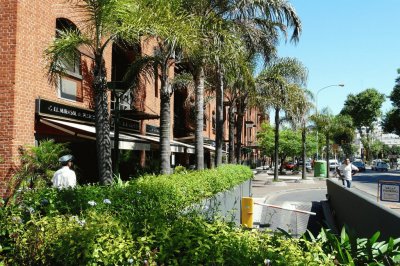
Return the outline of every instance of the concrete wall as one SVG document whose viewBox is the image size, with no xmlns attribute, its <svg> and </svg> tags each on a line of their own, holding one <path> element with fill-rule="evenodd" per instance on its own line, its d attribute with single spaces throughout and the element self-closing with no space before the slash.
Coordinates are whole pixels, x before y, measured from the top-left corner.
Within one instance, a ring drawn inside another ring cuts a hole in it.
<svg viewBox="0 0 400 266">
<path fill-rule="evenodd" d="M 340 182 L 328 179 L 327 181 L 327 187 L 329 198 L 329 203 L 337 226 L 340 231 L 344 224 L 346 224 L 355 230 L 359 237 L 371 237 L 375 232 L 380 231 L 381 233 L 379 240 L 386 240 L 390 237 L 396 238 L 400 237 L 400 213 L 394 211 L 372 200 L 356 189 L 350 189 L 344 188 Z"/>
<path fill-rule="evenodd" d="M 250 197 L 251 193 L 251 179 L 250 179 L 234 187 L 233 189 L 216 194 L 213 198 L 203 200 L 200 206 L 203 213 L 211 218 L 215 215 L 223 217 L 228 221 L 232 221 L 239 225 L 241 216 L 241 197 Z"/>
</svg>

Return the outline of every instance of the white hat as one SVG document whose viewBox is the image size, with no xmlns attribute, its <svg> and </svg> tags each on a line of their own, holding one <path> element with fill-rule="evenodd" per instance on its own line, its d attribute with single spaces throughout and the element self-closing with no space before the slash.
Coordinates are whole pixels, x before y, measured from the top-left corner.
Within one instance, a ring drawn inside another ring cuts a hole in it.
<svg viewBox="0 0 400 266">
<path fill-rule="evenodd" d="M 59 162 L 61 163 L 65 163 L 69 161 L 72 161 L 74 159 L 73 155 L 67 154 L 69 155 L 65 155 L 59 158 Z"/>
</svg>

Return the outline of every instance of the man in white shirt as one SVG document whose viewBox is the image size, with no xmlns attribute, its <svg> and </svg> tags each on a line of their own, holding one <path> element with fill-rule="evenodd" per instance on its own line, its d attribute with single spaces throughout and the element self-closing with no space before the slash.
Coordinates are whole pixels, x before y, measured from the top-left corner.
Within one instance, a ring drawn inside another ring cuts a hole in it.
<svg viewBox="0 0 400 266">
<path fill-rule="evenodd" d="M 351 187 L 352 175 L 353 175 L 352 171 L 358 172 L 359 170 L 357 167 L 350 163 L 350 162 L 349 158 L 346 158 L 346 159 L 342 165 L 337 168 L 338 173 L 342 180 L 343 184 L 343 186 L 345 186 L 349 188 Z"/>
<path fill-rule="evenodd" d="M 53 187 L 60 188 L 66 188 L 70 187 L 72 188 L 76 186 L 76 176 L 75 172 L 71 169 L 73 164 L 72 160 L 73 161 L 74 157 L 71 155 L 65 155 L 59 158 L 59 160 L 62 166 L 62 168 L 55 172 L 52 179 Z"/>
</svg>

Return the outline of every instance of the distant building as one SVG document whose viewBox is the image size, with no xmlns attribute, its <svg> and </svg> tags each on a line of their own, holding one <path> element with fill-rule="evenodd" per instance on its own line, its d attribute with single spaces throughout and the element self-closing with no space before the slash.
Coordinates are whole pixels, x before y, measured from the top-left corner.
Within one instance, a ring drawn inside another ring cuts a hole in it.
<svg viewBox="0 0 400 266">
<path fill-rule="evenodd" d="M 368 136 L 372 139 L 370 140 L 378 141 L 382 142 L 384 144 L 390 146 L 388 147 L 396 146 L 400 146 L 400 136 L 397 135 L 392 133 L 384 133 L 383 129 L 381 125 L 381 121 L 380 119 L 377 121 L 373 122 L 373 125 L 372 130 L 368 127 L 362 127 L 361 129 L 361 133 L 357 128 L 356 133 L 355 145 L 358 147 L 356 157 L 363 157 L 363 153 L 364 149 L 361 139 L 364 136 Z"/>
</svg>

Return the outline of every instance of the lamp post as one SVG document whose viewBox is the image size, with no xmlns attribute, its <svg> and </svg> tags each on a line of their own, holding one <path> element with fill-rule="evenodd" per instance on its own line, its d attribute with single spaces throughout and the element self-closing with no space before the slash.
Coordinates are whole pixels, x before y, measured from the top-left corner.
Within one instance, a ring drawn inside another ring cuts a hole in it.
<svg viewBox="0 0 400 266">
<path fill-rule="evenodd" d="M 114 167 L 113 171 L 116 176 L 119 176 L 119 163 L 120 159 L 119 148 L 119 129 L 120 111 L 119 107 L 120 103 L 120 97 L 126 92 L 125 83 L 120 81 L 115 81 L 111 82 L 108 82 L 107 85 L 109 89 L 111 89 L 112 92 L 115 98 L 114 115 L 114 158 L 115 162 L 114 163 Z"/>
<path fill-rule="evenodd" d="M 318 114 L 318 96 L 321 91 L 327 88 L 332 87 L 344 87 L 344 84 L 332 84 L 334 85 L 329 85 L 322 88 L 317 91 L 315 99 L 316 107 L 315 112 L 317 116 Z M 318 149 L 319 151 L 318 143 L 319 139 L 318 141 L 318 130 L 317 128 L 316 141 L 317 142 L 316 145 L 317 147 L 316 158 L 318 161 Z"/>
</svg>

